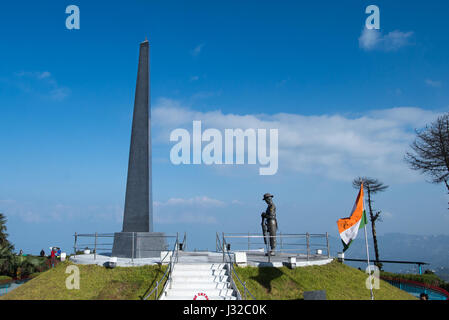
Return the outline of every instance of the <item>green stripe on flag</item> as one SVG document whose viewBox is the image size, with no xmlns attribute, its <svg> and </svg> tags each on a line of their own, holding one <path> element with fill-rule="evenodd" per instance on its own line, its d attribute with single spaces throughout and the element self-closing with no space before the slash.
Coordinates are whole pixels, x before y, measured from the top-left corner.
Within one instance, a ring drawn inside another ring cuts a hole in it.
<svg viewBox="0 0 449 320">
<path fill-rule="evenodd" d="M 359 230 L 361 229 L 367 225 L 367 220 L 366 211 L 364 210 L 360 221 Z M 343 245 L 343 252 L 344 252 L 349 248 L 353 241 L 352 239 L 348 244 L 345 244 L 343 240 L 341 240 L 341 241 Z"/>
<path fill-rule="evenodd" d="M 367 219 L 366 212 L 364 209 L 362 216 L 359 227 L 359 229 L 363 228 L 367 223 Z"/>
</svg>

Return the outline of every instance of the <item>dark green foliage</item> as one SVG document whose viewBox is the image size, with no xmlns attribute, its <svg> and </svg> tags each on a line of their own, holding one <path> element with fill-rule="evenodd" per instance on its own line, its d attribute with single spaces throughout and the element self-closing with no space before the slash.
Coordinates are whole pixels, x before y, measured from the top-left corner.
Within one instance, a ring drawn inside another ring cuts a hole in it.
<svg viewBox="0 0 449 320">
<path fill-rule="evenodd" d="M 14 248 L 12 244 L 8 241 L 7 237 L 8 237 L 6 224 L 7 220 L 5 216 L 0 212 L 0 275 L 9 274 L 10 262 L 13 256 L 13 252 Z"/>
<path fill-rule="evenodd" d="M 6 224 L 7 220 L 5 216 L 0 212 L 0 275 L 3 275 L 15 278 L 23 278 L 27 277 L 33 273 L 43 271 L 47 269 L 45 262 L 46 262 L 46 258 L 42 257 L 16 255 L 13 251 L 14 247 L 7 238 L 8 237 Z"/>
<path fill-rule="evenodd" d="M 436 275 L 432 273 L 426 273 L 421 275 L 417 274 L 401 274 L 386 272 L 381 272 L 380 276 L 383 277 L 401 279 L 410 280 L 423 283 L 430 285 L 439 287 L 444 288 L 448 286 L 448 283 L 441 279 Z"/>
</svg>

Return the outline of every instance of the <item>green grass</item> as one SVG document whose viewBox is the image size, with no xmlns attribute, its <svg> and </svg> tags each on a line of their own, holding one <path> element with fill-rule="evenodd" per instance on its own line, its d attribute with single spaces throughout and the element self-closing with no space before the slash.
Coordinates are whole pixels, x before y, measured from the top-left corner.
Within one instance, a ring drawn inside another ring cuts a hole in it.
<svg viewBox="0 0 449 320">
<path fill-rule="evenodd" d="M 99 300 L 107 299 L 108 300 L 134 300 L 145 294 L 146 290 L 154 285 L 162 276 L 167 266 L 162 266 L 122 267 L 118 267 L 111 269 L 95 265 L 77 265 L 80 272 L 80 290 L 74 289 L 70 290 L 66 288 L 66 279 L 71 275 L 65 273 L 66 267 L 73 264 L 67 261 L 57 265 L 56 267 L 42 273 L 0 298 L 0 300 Z"/>
<path fill-rule="evenodd" d="M 365 300 L 370 299 L 370 291 L 364 286 L 368 275 L 361 271 L 338 262 L 334 261 L 326 265 L 318 266 L 299 267 L 294 269 L 290 269 L 286 267 L 279 268 L 269 267 L 258 268 L 254 267 L 237 267 L 236 270 L 239 277 L 243 282 L 246 281 L 246 285 L 250 292 L 259 300 L 286 300 L 303 299 L 303 291 L 326 290 L 326 295 L 328 300 Z M 380 289 L 374 291 L 375 300 L 414 300 L 416 298 L 406 292 L 399 289 L 381 280 L 380 283 Z M 241 293 L 243 294 L 243 288 L 238 280 L 234 279 Z"/>
<path fill-rule="evenodd" d="M 0 281 L 9 280 L 13 279 L 12 278 L 12 277 L 4 275 L 0 275 Z"/>
<path fill-rule="evenodd" d="M 129 300 L 138 299 L 161 278 L 167 266 L 119 267 L 108 269 L 95 265 L 77 265 L 80 271 L 80 289 L 67 290 L 65 282 L 68 276 L 64 271 L 71 263 L 67 261 L 59 264 L 53 269 L 40 273 L 26 283 L 0 298 L 0 300 L 14 299 L 37 300 L 98 300 L 102 299 L 113 300 L 124 299 Z M 241 280 L 245 281 L 251 293 L 258 299 L 268 300 L 303 299 L 303 291 L 326 290 L 328 300 L 353 300 L 370 299 L 370 291 L 365 287 L 366 273 L 338 262 L 334 260 L 332 263 L 322 266 L 313 266 L 291 269 L 284 267 L 280 268 L 264 267 L 266 268 L 242 267 L 235 268 Z M 376 300 L 404 300 L 415 299 L 412 295 L 400 290 L 384 281 L 380 281 L 380 290 L 374 290 Z M 239 282 L 235 280 L 240 292 L 243 293 L 243 289 Z"/>
</svg>

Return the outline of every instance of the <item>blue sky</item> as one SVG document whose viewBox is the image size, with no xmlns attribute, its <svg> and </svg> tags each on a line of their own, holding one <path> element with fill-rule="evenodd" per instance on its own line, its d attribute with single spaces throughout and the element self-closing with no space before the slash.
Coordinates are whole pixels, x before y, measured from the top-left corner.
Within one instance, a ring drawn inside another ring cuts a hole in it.
<svg viewBox="0 0 449 320">
<path fill-rule="evenodd" d="M 423 234 L 448 234 L 449 217 L 444 186 L 426 183 L 426 178 L 408 169 L 402 158 L 413 138 L 413 129 L 422 127 L 449 109 L 449 23 L 447 16 L 449 5 L 446 1 L 328 1 L 317 4 L 294 1 L 139 1 L 86 1 L 35 1 L 3 4 L 0 19 L 0 209 L 8 218 L 10 238 L 17 248 L 33 252 L 57 243 L 70 250 L 73 232 L 113 232 L 121 229 L 139 43 L 148 37 L 151 47 L 151 93 L 153 136 L 153 183 L 155 231 L 187 232 L 192 248 L 214 248 L 214 232 L 259 232 L 260 212 L 266 208 L 261 198 L 266 191 L 274 194 L 280 228 L 283 232 L 327 232 L 337 237 L 336 219 L 348 215 L 357 193 L 350 185 L 353 177 L 360 175 L 376 176 L 391 187 L 376 197 L 376 207 L 385 213 L 377 231 Z M 191 130 L 192 120 L 201 120 L 206 128 L 279 128 L 279 170 L 275 176 L 258 176 L 258 165 L 228 166 L 184 165 L 176 166 L 170 163 L 170 131 L 178 127 Z M 370 3 L 380 7 L 380 30 L 371 37 L 364 37 L 365 9 Z M 80 7 L 81 30 L 67 30 L 65 8 L 73 3 Z"/>
</svg>

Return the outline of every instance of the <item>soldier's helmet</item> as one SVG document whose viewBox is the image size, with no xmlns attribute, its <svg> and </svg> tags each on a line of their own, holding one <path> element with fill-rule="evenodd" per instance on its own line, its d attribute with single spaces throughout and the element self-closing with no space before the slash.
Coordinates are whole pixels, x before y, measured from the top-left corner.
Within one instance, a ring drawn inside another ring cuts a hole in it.
<svg viewBox="0 0 449 320">
<path fill-rule="evenodd" d="M 267 194 L 264 194 L 263 199 L 264 200 L 268 198 L 273 198 L 273 195 L 269 193 L 265 193 Z"/>
</svg>

